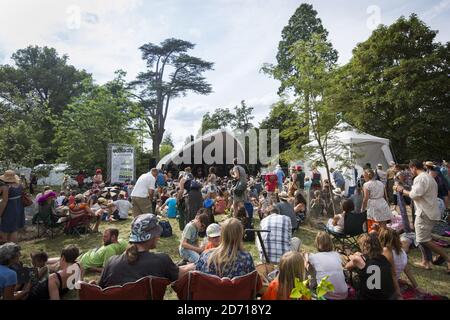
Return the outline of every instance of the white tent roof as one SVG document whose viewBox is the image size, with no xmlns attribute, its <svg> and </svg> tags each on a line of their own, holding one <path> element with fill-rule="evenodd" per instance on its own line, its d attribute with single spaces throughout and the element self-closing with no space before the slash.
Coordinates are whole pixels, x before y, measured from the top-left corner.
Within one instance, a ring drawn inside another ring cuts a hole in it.
<svg viewBox="0 0 450 320">
<path fill-rule="evenodd" d="M 378 137 L 362 132 L 345 122 L 340 122 L 336 127 L 331 130 L 330 135 L 329 141 L 329 145 L 333 145 L 334 140 L 338 141 L 344 144 L 357 144 L 371 142 L 377 142 L 383 144 L 389 145 L 389 140 L 384 138 Z M 314 141 L 307 145 L 310 146 L 317 146 L 317 142 Z"/>
<path fill-rule="evenodd" d="M 184 146 L 180 149 L 176 150 L 162 158 L 157 165 L 157 169 L 161 169 L 163 165 L 173 162 L 178 158 L 180 154 L 184 153 L 194 147 L 195 151 L 195 145 L 202 144 L 205 142 L 215 141 L 216 137 L 218 138 L 222 138 L 225 147 L 227 148 L 224 156 L 229 157 L 229 152 L 233 153 L 232 159 L 236 157 L 239 159 L 245 159 L 245 151 L 240 142 L 230 130 L 226 129 L 221 129 L 216 131 L 210 132 L 198 138 Z M 236 142 L 237 148 L 236 152 L 238 153 L 234 154 L 234 143 L 231 145 L 227 143 L 223 138 L 225 135 L 225 139 L 232 139 L 232 141 Z M 233 146 L 233 150 L 228 150 L 229 146 Z"/>
<path fill-rule="evenodd" d="M 347 187 L 356 181 L 349 181 L 353 174 L 351 169 L 342 167 L 341 161 L 334 162 L 333 156 L 338 155 L 343 158 L 351 161 L 360 175 L 362 172 L 362 167 L 367 163 L 371 163 L 373 169 L 378 164 L 382 164 L 385 171 L 389 163 L 393 158 L 389 145 L 389 140 L 384 138 L 374 136 L 360 131 L 344 122 L 340 122 L 337 126 L 330 131 L 328 142 L 328 149 L 327 153 L 329 157 L 328 164 L 330 168 L 337 168 L 342 170 L 345 176 L 349 177 Z M 305 159 L 305 172 L 308 174 L 313 163 L 322 157 L 317 153 L 313 155 L 308 159 Z M 317 141 L 313 141 L 305 146 L 309 147 L 318 147 Z M 325 178 L 325 168 L 318 168 L 324 178 Z M 351 151 L 360 156 L 353 160 Z"/>
</svg>

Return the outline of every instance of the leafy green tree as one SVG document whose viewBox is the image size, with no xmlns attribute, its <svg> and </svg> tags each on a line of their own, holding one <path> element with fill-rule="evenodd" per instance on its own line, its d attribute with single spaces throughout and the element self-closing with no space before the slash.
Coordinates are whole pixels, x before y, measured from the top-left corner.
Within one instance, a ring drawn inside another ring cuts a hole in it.
<svg viewBox="0 0 450 320">
<path fill-rule="evenodd" d="M 262 129 L 279 129 L 279 145 L 280 159 L 286 163 L 300 153 L 301 145 L 297 144 L 304 138 L 304 133 L 299 129 L 301 124 L 304 120 L 299 113 L 294 103 L 289 103 L 283 99 L 272 105 L 269 115 L 260 123 L 259 128 Z M 270 146 L 270 140 L 268 145 Z"/>
<path fill-rule="evenodd" d="M 43 158 L 43 150 L 40 143 L 39 138 L 44 135 L 42 130 L 36 132 L 28 122 L 33 120 L 30 118 L 26 118 L 13 122 L 9 122 L 0 127 L 0 157 L 1 158 L 4 166 L 10 168 L 15 165 L 20 165 L 28 167 L 34 167 L 37 161 L 38 160 Z"/>
<path fill-rule="evenodd" d="M 226 108 L 216 108 L 213 113 L 208 112 L 203 116 L 202 121 L 201 127 L 197 135 L 197 137 L 202 135 L 209 130 L 216 130 L 224 128 L 230 125 L 234 117 L 230 110 Z"/>
<path fill-rule="evenodd" d="M 333 104 L 337 106 L 348 122 L 369 133 L 390 139 L 393 150 L 399 162 L 412 158 L 433 159 L 448 159 L 450 140 L 450 98 L 449 94 L 450 82 L 449 73 L 450 43 L 443 44 L 435 42 L 437 31 L 432 30 L 414 14 L 407 18 L 402 17 L 390 26 L 380 26 L 365 42 L 361 43 L 354 49 L 351 61 L 336 73 L 334 83 L 330 85 Z"/>
<path fill-rule="evenodd" d="M 67 107 L 57 125 L 57 131 L 56 138 L 59 144 L 60 161 L 68 163 L 73 168 L 94 168 L 98 167 L 105 168 L 107 160 L 107 148 L 109 143 L 120 143 L 138 145 L 136 131 L 132 129 L 133 123 L 138 115 L 135 110 L 136 106 L 131 100 L 125 87 L 124 74 L 120 72 L 116 79 L 102 86 L 92 85 L 87 92 L 77 99 Z"/>
<path fill-rule="evenodd" d="M 160 149 L 160 157 L 162 158 L 167 155 L 171 153 L 172 152 L 174 148 L 172 146 L 165 144 L 161 144 Z"/>
<path fill-rule="evenodd" d="M 173 148 L 174 148 L 174 145 L 171 133 L 167 133 L 167 135 L 166 133 L 162 142 L 162 144 L 170 146 Z"/>
<path fill-rule="evenodd" d="M 187 41 L 170 38 L 157 45 L 150 43 L 144 45 L 140 48 L 143 58 L 147 63 L 147 71 L 139 73 L 136 80 L 129 85 L 137 91 L 135 95 L 145 115 L 144 119 L 149 129 L 153 146 L 153 156 L 158 160 L 160 159 L 159 148 L 165 132 L 165 125 L 171 100 L 180 96 L 184 96 L 190 91 L 196 93 L 205 95 L 212 92 L 211 85 L 209 85 L 203 75 L 204 72 L 212 69 L 213 63 L 205 61 L 201 59 L 187 54 L 187 51 L 193 49 L 195 45 Z"/>
<path fill-rule="evenodd" d="M 253 128 L 253 124 L 250 122 L 255 118 L 252 115 L 254 108 L 252 107 L 248 107 L 245 102 L 245 100 L 242 100 L 240 106 L 235 106 L 234 110 L 234 114 L 232 118 L 231 119 L 231 127 L 234 129 L 240 129 L 244 131 L 245 132 L 252 128 Z"/>
<path fill-rule="evenodd" d="M 264 71 L 276 79 L 281 81 L 281 85 L 278 92 L 280 94 L 284 93 L 287 89 L 294 89 L 285 80 L 290 77 L 296 75 L 296 69 L 293 63 L 293 57 L 291 49 L 298 40 L 307 41 L 311 40 L 314 34 L 319 34 L 329 50 L 325 50 L 321 58 L 330 63 L 336 63 L 338 58 L 338 53 L 333 48 L 331 43 L 327 41 L 328 31 L 323 27 L 321 19 L 317 17 L 317 11 L 314 10 L 312 5 L 303 3 L 296 10 L 294 14 L 288 21 L 288 25 L 283 28 L 282 33 L 282 38 L 278 46 L 277 61 L 277 65 L 266 64 L 263 68 Z"/>
<path fill-rule="evenodd" d="M 46 47 L 30 46 L 11 55 L 15 66 L 6 65 L 0 66 L 0 103 L 1 109 L 11 112 L 16 120 L 25 119 L 30 112 L 34 114 L 33 118 L 28 118 L 25 122 L 33 128 L 29 131 L 40 144 L 43 152 L 41 161 L 45 160 L 51 162 L 57 158 L 57 146 L 52 141 L 55 135 L 54 120 L 61 116 L 66 105 L 84 91 L 83 81 L 91 81 L 91 76 L 83 70 L 78 70 L 69 64 L 67 55 L 59 56 L 55 49 Z M 37 136 L 33 135 L 33 131 L 44 131 L 43 135 Z M 0 115 L 0 123 L 2 120 L 2 115 Z"/>
</svg>

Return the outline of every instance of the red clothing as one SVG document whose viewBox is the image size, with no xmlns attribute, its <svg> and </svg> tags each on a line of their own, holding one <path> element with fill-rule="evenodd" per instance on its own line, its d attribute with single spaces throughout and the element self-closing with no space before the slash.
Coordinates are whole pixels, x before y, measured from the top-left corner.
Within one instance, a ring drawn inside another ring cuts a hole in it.
<svg viewBox="0 0 450 320">
<path fill-rule="evenodd" d="M 269 192 L 275 192 L 277 185 L 277 180 L 278 180 L 276 175 L 274 174 L 269 174 L 265 176 L 265 183 L 266 191 Z"/>
<path fill-rule="evenodd" d="M 72 205 L 76 204 L 75 203 L 75 197 L 71 195 L 70 197 L 69 195 L 69 201 L 68 199 L 69 205 L 69 206 Z"/>
<path fill-rule="evenodd" d="M 226 202 L 224 198 L 218 196 L 217 198 L 216 196 L 215 210 L 215 214 L 221 214 L 225 213 L 226 206 Z"/>
</svg>

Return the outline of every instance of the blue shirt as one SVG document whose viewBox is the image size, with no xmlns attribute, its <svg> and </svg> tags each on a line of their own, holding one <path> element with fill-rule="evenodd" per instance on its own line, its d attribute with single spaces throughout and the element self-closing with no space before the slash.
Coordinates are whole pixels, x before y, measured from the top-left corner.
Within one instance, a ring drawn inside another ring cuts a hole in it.
<svg viewBox="0 0 450 320">
<path fill-rule="evenodd" d="M 16 272 L 5 266 L 4 265 L 0 265 L 0 294 L 3 295 L 3 292 L 6 287 L 17 284 L 17 276 Z"/>
<path fill-rule="evenodd" d="M 281 185 L 283 182 L 283 180 L 285 176 L 284 172 L 280 169 L 279 170 L 278 169 L 276 173 L 277 177 L 277 181 L 278 185 Z"/>
<path fill-rule="evenodd" d="M 174 197 L 167 199 L 166 203 L 168 207 L 168 209 L 167 214 L 169 218 L 175 218 L 177 214 L 177 201 Z"/>
<path fill-rule="evenodd" d="M 216 275 L 220 277 L 227 277 L 231 279 L 235 277 L 242 276 L 247 274 L 255 270 L 254 262 L 250 253 L 242 251 L 238 251 L 236 261 L 230 265 L 225 268 L 223 275 L 218 275 L 215 265 L 212 262 L 209 266 L 208 263 L 209 256 L 217 249 L 215 249 L 205 251 L 201 254 L 199 259 L 196 264 L 196 270 L 209 274 Z"/>
<path fill-rule="evenodd" d="M 345 185 L 345 180 L 342 174 L 338 171 L 334 171 L 333 173 L 333 177 L 334 181 L 337 186 Z"/>
</svg>

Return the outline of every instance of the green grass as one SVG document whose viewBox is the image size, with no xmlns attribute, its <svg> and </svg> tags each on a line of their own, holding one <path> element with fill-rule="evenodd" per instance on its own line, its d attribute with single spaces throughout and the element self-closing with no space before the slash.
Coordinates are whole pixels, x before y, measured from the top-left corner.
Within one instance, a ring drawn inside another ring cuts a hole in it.
<svg viewBox="0 0 450 320">
<path fill-rule="evenodd" d="M 29 254 L 34 251 L 43 250 L 47 252 L 50 257 L 58 257 L 62 248 L 69 244 L 76 244 L 83 253 L 102 244 L 102 233 L 83 235 L 79 237 L 73 236 L 61 235 L 53 239 L 37 239 L 24 241 L 20 243 L 22 248 L 23 260 L 26 264 L 30 264 Z M 420 288 L 431 293 L 443 295 L 450 297 L 450 276 L 445 274 L 445 266 L 435 266 L 431 272 L 414 267 L 412 263 L 421 261 L 421 255 L 419 249 L 413 249 L 409 255 L 409 263 Z M 177 219 L 170 219 L 173 231 L 173 236 L 169 238 L 161 238 L 158 246 L 157 251 L 169 254 L 176 263 L 181 260 L 178 253 L 178 247 L 181 234 Z M 301 239 L 302 243 L 302 250 L 308 252 L 315 252 L 314 241 L 317 230 L 313 227 L 308 225 L 299 228 L 295 235 Z M 100 226 L 100 232 L 109 227 L 114 227 L 119 229 L 121 238 L 128 239 L 130 232 L 130 227 L 131 217 L 128 221 L 102 223 Z M 259 255 L 254 243 L 245 243 L 245 248 L 251 253 L 255 260 L 255 264 L 259 263 Z M 98 280 L 100 274 L 90 273 L 86 273 L 85 280 Z M 168 287 L 165 298 L 168 299 L 177 299 L 175 293 Z M 226 219 L 226 215 L 216 216 L 216 221 L 219 222 Z M 65 298 L 70 299 L 77 299 L 76 292 Z M 255 220 L 255 228 L 259 228 L 259 221 Z"/>
</svg>

